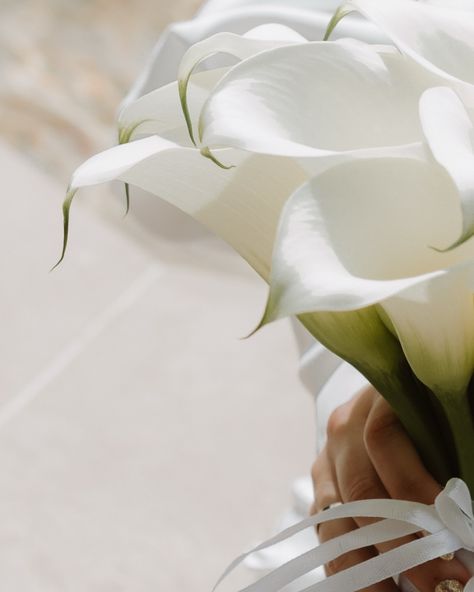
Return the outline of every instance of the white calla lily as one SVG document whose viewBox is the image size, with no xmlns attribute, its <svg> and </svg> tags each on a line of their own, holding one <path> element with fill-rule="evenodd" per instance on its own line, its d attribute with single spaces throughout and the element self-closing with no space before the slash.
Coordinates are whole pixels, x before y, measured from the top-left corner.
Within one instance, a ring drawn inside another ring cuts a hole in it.
<svg viewBox="0 0 474 592">
<path fill-rule="evenodd" d="M 184 145 L 195 144 L 193 122 L 198 120 L 201 109 L 211 90 L 230 68 L 215 68 L 197 75 L 191 76 L 201 62 L 218 53 L 224 53 L 241 60 L 268 49 L 307 41 L 304 37 L 289 27 L 279 24 L 264 24 L 253 28 L 242 35 L 231 33 L 218 33 L 190 47 L 181 60 L 177 82 L 169 84 L 145 95 L 132 102 L 127 102 L 119 114 L 119 143 L 128 143 L 135 134 L 145 135 L 150 134 L 157 134 Z M 205 149 L 201 152 L 223 168 L 227 168 Z M 125 183 L 127 213 L 130 206 L 129 184 Z M 182 126 L 183 114 L 186 123 L 187 133 Z M 180 107 L 176 99 L 178 94 L 180 98 Z"/>
<path fill-rule="evenodd" d="M 280 213 L 287 198 L 308 177 L 296 162 L 288 159 L 251 155 L 241 152 L 224 150 L 218 153 L 221 159 L 231 158 L 239 166 L 231 170 L 223 170 L 204 158 L 196 148 L 184 147 L 157 136 L 153 136 L 112 148 L 91 158 L 79 167 L 73 175 L 68 198 L 65 203 L 65 247 L 67 239 L 69 210 L 74 193 L 81 187 L 114 180 L 120 180 L 148 191 L 191 215 L 225 240 L 239 252 L 261 276 L 268 279 L 272 248 Z"/>
<path fill-rule="evenodd" d="M 187 96 L 188 92 L 188 85 L 192 74 L 198 65 L 209 57 L 219 53 L 224 53 L 238 59 L 243 60 L 261 52 L 270 49 L 296 43 L 305 43 L 306 39 L 301 35 L 288 27 L 278 24 L 265 24 L 254 28 L 242 35 L 226 32 L 218 33 L 191 46 L 181 60 L 178 73 L 178 85 L 180 100 L 190 136 L 193 142 L 196 143 L 194 135 L 192 119 L 189 109 Z"/>
<path fill-rule="evenodd" d="M 439 6 L 447 9 L 454 10 L 474 11 L 474 3 L 470 0 L 419 0 L 428 5 L 433 6 Z"/>
<path fill-rule="evenodd" d="M 432 391 L 452 385 L 464 389 L 474 370 L 472 351 L 474 340 L 473 311 L 466 315 L 465 301 L 472 298 L 469 284 L 459 279 L 460 270 L 474 268 L 474 244 L 467 243 L 455 250 L 441 254 L 430 247 L 434 240 L 449 240 L 455 235 L 460 216 L 457 204 L 458 196 L 454 184 L 439 165 L 403 159 L 381 160 L 346 163 L 323 173 L 296 191 L 283 210 L 273 257 L 270 295 L 263 323 L 282 316 L 319 311 L 350 311 L 381 303 L 392 322 L 413 371 Z M 441 279 L 458 292 L 456 313 L 432 299 L 429 295 L 449 293 L 429 289 L 430 281 L 442 286 Z M 427 318 L 431 318 L 430 339 L 411 346 L 413 340 L 424 334 Z M 417 315 L 413 297 L 423 295 L 424 315 Z M 404 302 L 407 310 L 407 322 L 402 323 Z M 440 317 L 444 309 L 446 316 L 445 321 Z M 446 348 L 452 353 L 447 357 Z"/>
<path fill-rule="evenodd" d="M 420 99 L 420 119 L 427 142 L 435 159 L 447 171 L 458 189 L 463 216 L 462 227 L 459 238 L 448 248 L 454 248 L 468 239 L 474 234 L 474 162 L 473 129 L 472 121 L 460 99 L 452 89 L 445 87 L 436 87 L 426 91 Z"/>
<path fill-rule="evenodd" d="M 406 355 L 419 379 L 440 397 L 460 395 L 464 396 L 474 368 L 474 314 L 472 264 L 467 267 L 415 286 L 400 295 L 389 298 L 381 304 L 396 330 Z"/>
<path fill-rule="evenodd" d="M 388 155 L 413 154 L 413 144 L 421 145 L 422 133 L 418 115 L 418 98 L 425 89 L 439 83 L 439 79 L 391 49 L 370 46 L 364 43 L 343 41 L 339 42 L 315 42 L 275 49 L 256 55 L 233 67 L 222 79 L 211 93 L 203 108 L 199 124 L 201 143 L 210 148 L 228 146 L 256 152 L 307 158 L 331 158 L 344 154 L 348 156 L 382 154 L 381 149 Z"/>
<path fill-rule="evenodd" d="M 157 134 L 164 138 L 178 143 L 183 146 L 193 146 L 188 130 L 183 124 L 183 111 L 178 99 L 178 82 L 173 82 L 144 95 L 133 102 L 126 104 L 120 113 L 118 123 L 120 144 L 125 144 L 129 142 L 137 135 L 153 135 Z M 190 121 L 197 120 L 203 105 L 208 97 L 211 90 L 229 68 L 218 68 L 193 75 L 188 87 L 187 108 Z M 129 184 L 125 183 L 126 211 L 129 212 L 130 202 L 130 195 Z"/>
<path fill-rule="evenodd" d="M 146 94 L 134 101 L 125 105 L 120 113 L 118 122 L 120 143 L 126 143 L 132 140 L 137 135 L 152 135 L 157 134 L 178 141 L 184 144 L 192 145 L 187 131 L 183 124 L 183 113 L 178 98 L 178 82 L 173 82 Z M 194 74 L 190 81 L 188 89 L 188 107 L 191 120 L 196 122 L 203 106 L 213 88 L 229 68 L 218 68 Z"/>
<path fill-rule="evenodd" d="M 450 1 L 429 3 L 412 0 L 350 0 L 342 5 L 333 18 L 328 30 L 328 35 L 343 17 L 353 11 L 359 12 L 380 28 L 385 35 L 404 53 L 408 55 L 426 69 L 453 82 L 474 84 L 474 23 L 472 17 L 472 8 L 467 10 L 465 3 L 454 2 L 454 10 Z"/>
<path fill-rule="evenodd" d="M 242 60 L 265 50 L 290 44 L 307 42 L 304 37 L 289 27 L 278 24 L 265 24 L 256 27 L 241 35 L 230 33 L 218 33 L 190 47 L 183 57 L 179 67 L 178 80 L 148 93 L 125 105 L 119 115 L 119 131 L 123 143 L 130 141 L 134 132 L 138 130 L 140 134 L 159 134 L 182 127 L 183 110 L 187 121 L 189 135 L 193 138 L 193 121 L 197 121 L 202 106 L 210 91 L 230 68 L 228 67 L 215 68 L 196 74 L 194 72 L 201 62 L 218 53 L 228 54 L 237 59 Z M 175 100 L 179 93 L 182 106 Z"/>
</svg>

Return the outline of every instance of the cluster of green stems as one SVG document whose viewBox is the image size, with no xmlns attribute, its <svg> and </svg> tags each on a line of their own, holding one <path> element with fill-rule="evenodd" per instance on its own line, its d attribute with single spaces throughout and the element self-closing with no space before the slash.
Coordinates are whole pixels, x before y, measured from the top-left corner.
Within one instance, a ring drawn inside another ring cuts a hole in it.
<svg viewBox="0 0 474 592">
<path fill-rule="evenodd" d="M 460 477 L 465 481 L 471 491 L 474 492 L 474 378 L 464 392 L 434 392 L 424 385 L 414 374 L 397 340 L 393 339 L 385 368 L 374 370 L 373 364 L 361 355 L 354 356 L 335 344 L 321 328 L 321 321 L 312 314 L 300 315 L 299 319 L 313 336 L 360 371 L 391 406 L 409 435 L 426 467 L 443 487 L 451 477 Z"/>
</svg>

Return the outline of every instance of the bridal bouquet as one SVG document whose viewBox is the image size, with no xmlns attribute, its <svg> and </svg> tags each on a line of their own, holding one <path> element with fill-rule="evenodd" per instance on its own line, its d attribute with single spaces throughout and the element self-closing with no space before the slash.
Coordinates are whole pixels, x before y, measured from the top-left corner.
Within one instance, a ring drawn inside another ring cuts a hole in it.
<svg viewBox="0 0 474 592">
<path fill-rule="evenodd" d="M 473 418 L 474 322 L 474 3 L 470 0 L 350 0 L 341 5 L 329 24 L 325 40 L 310 42 L 288 27 L 269 23 L 240 35 L 222 32 L 193 45 L 183 57 L 175 83 L 154 90 L 125 107 L 119 116 L 119 145 L 89 159 L 74 173 L 64 205 L 64 255 L 68 238 L 70 205 L 78 188 L 118 178 L 128 185 L 140 186 L 191 215 L 231 244 L 269 284 L 268 300 L 259 326 L 294 314 L 317 340 L 362 372 L 393 407 L 431 472 L 442 483 L 455 476 L 433 507 L 391 501 L 349 504 L 307 520 L 301 527 L 344 515 L 376 516 L 387 520 L 366 528 L 365 536 L 386 540 L 423 529 L 433 534 L 409 552 L 396 550 L 372 560 L 379 567 L 356 566 L 315 586 L 313 590 L 357 590 L 429 559 L 461 548 L 474 549 L 473 518 L 469 490 L 474 493 L 474 422 Z M 341 20 L 354 11 L 373 22 L 392 43 L 374 46 L 353 38 L 331 41 L 331 34 Z M 301 558 L 255 590 L 276 590 L 309 569 Z M 218 53 L 231 54 L 237 61 L 235 66 L 197 71 L 202 61 Z M 311 565 L 327 562 L 331 552 L 322 544 Z M 355 548 L 357 536 L 349 533 L 337 549 Z"/>
</svg>

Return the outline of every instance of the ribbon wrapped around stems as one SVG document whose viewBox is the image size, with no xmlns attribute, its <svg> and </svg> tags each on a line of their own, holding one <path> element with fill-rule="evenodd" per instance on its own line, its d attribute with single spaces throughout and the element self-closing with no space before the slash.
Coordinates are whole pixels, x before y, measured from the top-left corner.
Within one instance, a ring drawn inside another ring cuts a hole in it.
<svg viewBox="0 0 474 592">
<path fill-rule="evenodd" d="M 329 562 L 347 552 L 396 539 L 424 530 L 428 535 L 398 547 L 338 573 L 305 588 L 300 592 L 353 592 L 398 575 L 412 568 L 443 555 L 461 550 L 474 551 L 474 517 L 470 491 L 462 479 L 452 478 L 436 499 L 434 505 L 390 499 L 379 499 L 351 502 L 323 511 L 292 526 L 235 559 L 218 580 L 213 590 L 249 555 L 281 542 L 309 527 L 340 518 L 356 517 L 381 518 L 378 522 L 360 528 L 328 541 L 287 562 L 239 592 L 275 592 L 316 568 Z M 465 592 L 474 592 L 474 577 L 466 584 Z"/>
</svg>

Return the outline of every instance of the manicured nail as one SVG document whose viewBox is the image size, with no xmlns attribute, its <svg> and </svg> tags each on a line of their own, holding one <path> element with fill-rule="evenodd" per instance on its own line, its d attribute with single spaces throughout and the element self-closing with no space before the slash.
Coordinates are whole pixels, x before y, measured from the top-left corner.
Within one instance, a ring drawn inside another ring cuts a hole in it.
<svg viewBox="0 0 474 592">
<path fill-rule="evenodd" d="M 464 588 L 463 584 L 457 580 L 453 579 L 448 579 L 440 582 L 435 588 L 435 592 L 463 592 Z"/>
</svg>

